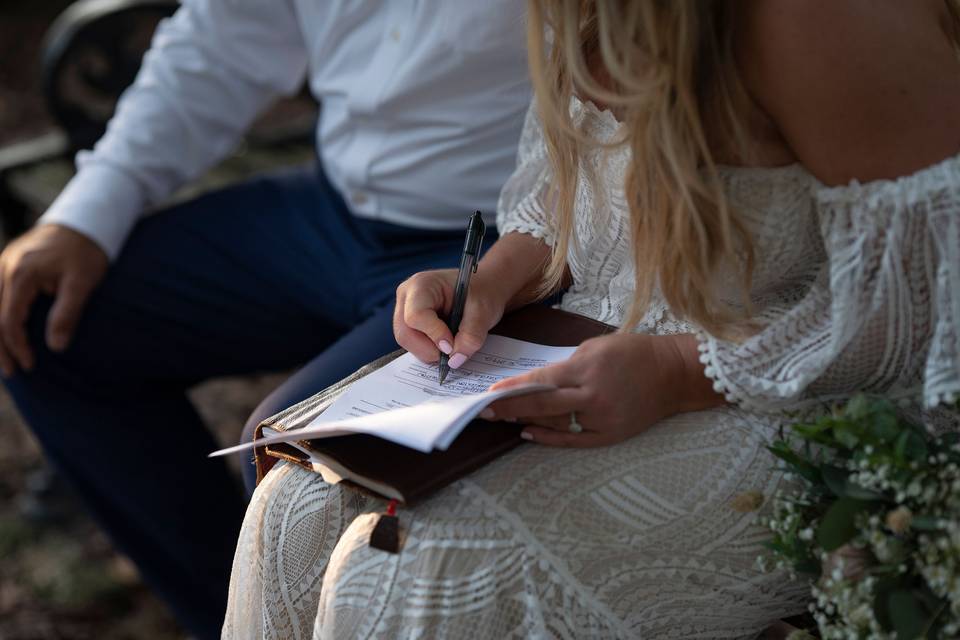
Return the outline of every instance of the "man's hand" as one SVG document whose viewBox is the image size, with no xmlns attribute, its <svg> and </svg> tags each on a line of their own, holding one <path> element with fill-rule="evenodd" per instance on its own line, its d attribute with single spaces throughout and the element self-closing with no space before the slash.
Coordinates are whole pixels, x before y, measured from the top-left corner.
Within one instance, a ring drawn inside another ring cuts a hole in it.
<svg viewBox="0 0 960 640">
<path fill-rule="evenodd" d="M 36 227 L 8 245 L 0 255 L 0 370 L 6 378 L 13 374 L 17 366 L 29 371 L 33 367 L 34 357 L 26 336 L 25 325 L 32 305 L 39 292 L 54 296 L 54 302 L 48 317 L 46 329 L 46 343 L 52 351 L 63 351 L 68 345 L 87 299 L 106 273 L 109 263 L 108 257 L 97 244 L 82 234 L 62 226 L 51 224 Z"/>
</svg>

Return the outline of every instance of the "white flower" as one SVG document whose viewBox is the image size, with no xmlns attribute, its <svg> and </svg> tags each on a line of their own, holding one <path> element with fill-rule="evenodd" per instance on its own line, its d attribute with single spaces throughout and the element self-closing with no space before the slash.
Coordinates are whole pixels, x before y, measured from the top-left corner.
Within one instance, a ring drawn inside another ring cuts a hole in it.
<svg viewBox="0 0 960 640">
<path fill-rule="evenodd" d="M 852 624 L 858 627 L 869 627 L 873 619 L 873 614 L 871 606 L 866 603 L 862 603 L 849 613 L 848 618 Z"/>
<path fill-rule="evenodd" d="M 901 506 L 896 509 L 887 513 L 885 521 L 887 527 L 896 534 L 902 534 L 909 529 L 912 519 L 912 512 L 906 506 Z"/>
</svg>

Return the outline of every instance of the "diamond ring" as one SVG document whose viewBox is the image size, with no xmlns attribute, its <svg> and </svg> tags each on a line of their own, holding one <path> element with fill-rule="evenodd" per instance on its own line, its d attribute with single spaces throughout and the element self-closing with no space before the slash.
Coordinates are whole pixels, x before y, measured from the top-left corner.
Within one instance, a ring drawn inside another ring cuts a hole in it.
<svg viewBox="0 0 960 640">
<path fill-rule="evenodd" d="M 570 421 L 568 429 L 570 433 L 577 434 L 583 432 L 583 426 L 577 421 L 576 412 L 572 411 L 570 414 Z"/>
</svg>

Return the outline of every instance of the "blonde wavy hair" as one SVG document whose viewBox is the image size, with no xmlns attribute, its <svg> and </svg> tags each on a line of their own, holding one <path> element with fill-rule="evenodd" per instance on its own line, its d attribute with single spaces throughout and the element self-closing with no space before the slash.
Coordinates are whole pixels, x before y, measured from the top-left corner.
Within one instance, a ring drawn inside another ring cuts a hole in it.
<svg viewBox="0 0 960 640">
<path fill-rule="evenodd" d="M 636 294 L 622 326 L 630 330 L 645 313 L 657 284 L 671 310 L 714 334 L 733 336 L 737 321 L 749 315 L 749 288 L 754 259 L 752 239 L 743 219 L 728 203 L 718 173 L 714 150 L 718 143 L 740 163 L 749 164 L 751 160 L 742 118 L 748 98 L 738 76 L 732 48 L 732 2 L 721 0 L 530 0 L 528 38 L 531 74 L 552 168 L 557 238 L 551 260 L 544 270 L 544 290 L 555 290 L 565 278 L 566 257 L 573 241 L 573 212 L 579 161 L 589 146 L 600 144 L 585 138 L 570 119 L 569 102 L 574 95 L 606 103 L 626 126 L 624 138 L 614 143 L 628 145 L 632 156 L 624 187 L 630 210 L 630 229 L 636 278 Z M 741 301 L 720 300 L 714 280 L 722 263 L 733 256 L 742 268 Z M 956 38 L 960 0 L 946 0 Z M 723 131 L 722 141 L 710 136 Z"/>
</svg>

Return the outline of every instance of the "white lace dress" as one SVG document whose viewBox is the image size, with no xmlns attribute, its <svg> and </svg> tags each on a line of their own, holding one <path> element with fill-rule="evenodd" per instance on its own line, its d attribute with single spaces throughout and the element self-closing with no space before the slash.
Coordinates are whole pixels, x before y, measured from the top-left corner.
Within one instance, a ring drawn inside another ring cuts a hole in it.
<svg viewBox="0 0 960 640">
<path fill-rule="evenodd" d="M 557 449 L 527 444 L 399 515 L 406 537 L 401 554 L 393 555 L 369 548 L 369 533 L 383 504 L 322 481 L 319 476 L 283 463 L 273 469 L 255 492 L 238 544 L 223 638 L 752 638 L 773 620 L 803 610 L 806 586 L 755 569 L 766 535 L 751 515 L 732 510 L 731 499 L 748 490 L 770 495 L 782 481 L 765 446 L 787 420 L 779 413 L 863 390 L 883 391 L 931 406 L 956 399 L 960 391 L 960 158 L 953 158 L 899 180 L 825 189 L 799 165 L 773 169 L 723 169 L 729 200 L 749 219 L 758 255 L 752 293 L 761 329 L 738 345 L 701 334 L 702 358 L 708 373 L 735 406 L 677 416 L 624 443 L 602 449 Z M 560 306 L 616 325 L 632 296 L 633 279 L 622 185 L 627 158 L 624 150 L 593 153 L 583 164 L 598 177 L 595 190 L 582 178 L 576 206 L 577 246 L 568 258 L 575 282 Z M 535 117 L 528 117 L 516 172 L 504 189 L 498 220 L 501 233 L 520 231 L 551 241 L 551 220 L 542 198 L 549 171 Z M 619 126 L 609 114 L 575 103 L 576 121 L 593 136 L 611 140 Z M 658 334 L 695 331 L 657 303 L 635 330 Z"/>
</svg>

